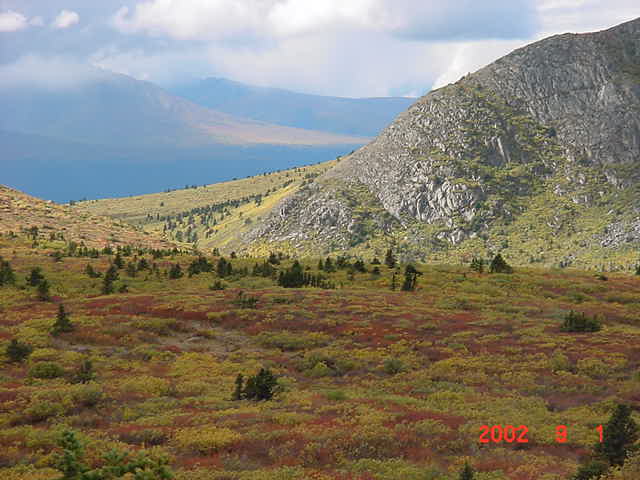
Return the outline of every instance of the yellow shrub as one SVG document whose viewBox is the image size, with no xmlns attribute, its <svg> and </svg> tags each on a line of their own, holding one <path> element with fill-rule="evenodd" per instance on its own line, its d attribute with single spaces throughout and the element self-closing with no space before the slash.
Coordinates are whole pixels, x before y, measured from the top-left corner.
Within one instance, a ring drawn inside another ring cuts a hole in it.
<svg viewBox="0 0 640 480">
<path fill-rule="evenodd" d="M 162 395 L 167 395 L 170 390 L 170 382 L 164 379 L 147 375 L 142 375 L 136 377 L 130 378 L 123 381 L 120 385 L 120 389 L 126 392 L 140 394 L 145 394 L 157 396 Z"/>
<path fill-rule="evenodd" d="M 203 454 L 212 453 L 237 441 L 241 438 L 241 435 L 227 428 L 211 426 L 204 426 L 202 427 L 193 427 L 181 429 L 174 433 L 173 442 L 178 449 L 187 452 L 195 452 Z"/>
</svg>

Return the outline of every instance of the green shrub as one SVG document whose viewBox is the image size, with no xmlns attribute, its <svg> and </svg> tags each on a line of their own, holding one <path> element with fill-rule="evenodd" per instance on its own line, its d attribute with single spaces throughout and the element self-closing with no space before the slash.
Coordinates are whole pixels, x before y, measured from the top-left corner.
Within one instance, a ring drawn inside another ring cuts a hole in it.
<svg viewBox="0 0 640 480">
<path fill-rule="evenodd" d="M 30 368 L 29 373 L 30 376 L 35 378 L 48 379 L 57 378 L 63 376 L 65 372 L 63 368 L 59 364 L 55 362 L 38 362 Z"/>
<path fill-rule="evenodd" d="M 332 390 L 334 391 L 329 391 L 325 393 L 325 397 L 327 400 L 334 401 L 342 401 L 346 399 L 347 395 L 342 391 L 336 390 Z"/>
<path fill-rule="evenodd" d="M 404 371 L 405 367 L 402 361 L 396 358 L 389 358 L 384 361 L 383 368 L 386 373 L 393 375 Z"/>
<path fill-rule="evenodd" d="M 263 332 L 258 335 L 258 341 L 265 346 L 279 348 L 286 351 L 311 348 L 326 345 L 329 341 L 329 337 L 325 334 L 318 332 L 292 332 L 286 330 L 278 332 Z"/>
<path fill-rule="evenodd" d="M 32 399 L 30 405 L 24 410 L 24 414 L 30 422 L 37 422 L 45 420 L 52 417 L 60 416 L 66 413 L 67 409 L 62 403 L 45 399 L 40 399 L 36 397 Z"/>
<path fill-rule="evenodd" d="M 583 313 L 578 313 L 571 311 L 564 317 L 564 321 L 561 330 L 565 332 L 595 332 L 601 330 L 601 323 L 600 319 L 596 317 L 590 318 Z"/>
</svg>

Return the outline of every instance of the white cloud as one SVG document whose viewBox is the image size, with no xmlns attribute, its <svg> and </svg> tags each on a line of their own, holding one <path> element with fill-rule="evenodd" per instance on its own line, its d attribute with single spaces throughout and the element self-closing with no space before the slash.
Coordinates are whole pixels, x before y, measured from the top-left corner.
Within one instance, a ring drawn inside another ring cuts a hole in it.
<svg viewBox="0 0 640 480">
<path fill-rule="evenodd" d="M 235 38 L 243 36 L 283 38 L 338 29 L 360 29 L 421 39 L 446 40 L 450 38 L 511 38 L 515 35 L 528 35 L 535 24 L 535 0 L 511 0 L 508 4 L 501 0 L 461 0 L 445 3 L 438 0 L 325 0 L 319 1 L 293 0 L 145 0 L 133 8 L 121 7 L 110 21 L 114 27 L 125 33 L 141 32 L 156 35 L 166 35 L 176 39 L 206 39 Z"/>
<path fill-rule="evenodd" d="M 54 20 L 51 25 L 54 29 L 65 29 L 74 25 L 78 23 L 80 19 L 78 12 L 63 9 Z"/>
<path fill-rule="evenodd" d="M 27 18 L 23 15 L 17 12 L 10 10 L 4 12 L 0 12 L 0 32 L 13 32 L 21 30 L 28 26 Z"/>
<path fill-rule="evenodd" d="M 42 17 L 40 16 L 35 16 L 37 17 L 33 17 L 29 22 L 29 25 L 33 26 L 37 26 L 39 27 L 44 26 L 44 21 Z"/>
<path fill-rule="evenodd" d="M 100 70 L 72 58 L 60 56 L 56 57 L 44 57 L 37 55 L 25 55 L 12 64 L 0 64 L 0 88 L 8 89 L 13 88 L 33 88 L 55 90 L 74 88 L 81 85 L 93 82 L 101 78 L 103 74 Z"/>
</svg>

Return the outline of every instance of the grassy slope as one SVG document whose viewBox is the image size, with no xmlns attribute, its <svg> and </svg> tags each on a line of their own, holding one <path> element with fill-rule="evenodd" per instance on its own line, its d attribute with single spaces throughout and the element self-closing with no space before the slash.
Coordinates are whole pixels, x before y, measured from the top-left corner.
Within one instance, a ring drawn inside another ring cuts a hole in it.
<svg viewBox="0 0 640 480">
<path fill-rule="evenodd" d="M 74 207 L 79 211 L 100 215 L 107 215 L 142 227 L 147 232 L 162 233 L 166 221 L 156 220 L 157 216 L 174 218 L 181 213 L 187 213 L 191 209 L 262 194 L 262 202 L 259 206 L 253 201 L 235 207 L 228 207 L 223 219 L 220 214 L 215 215 L 217 224 L 201 225 L 200 216 L 195 216 L 199 241 L 196 246 L 203 251 L 216 247 L 228 252 L 239 246 L 238 237 L 268 213 L 283 198 L 296 191 L 309 175 L 315 176 L 327 170 L 335 164 L 335 160 L 314 165 L 204 186 L 173 191 L 139 196 L 81 202 Z M 175 231 L 169 232 L 168 237 L 173 240 L 178 230 L 186 232 L 188 225 L 186 218 Z M 207 229 L 212 232 L 210 237 L 206 238 Z M 152 218 L 146 219 L 149 214 Z"/>
<path fill-rule="evenodd" d="M 344 270 L 330 275 L 338 290 L 282 289 L 267 277 L 226 277 L 226 291 L 209 291 L 213 273 L 175 280 L 142 272 L 135 279 L 119 272 L 131 293 L 99 296 L 100 279 L 88 279 L 82 272 L 87 263 L 104 272 L 111 258 L 66 258 L 57 264 L 50 259 L 51 244 L 35 250 L 26 238 L 0 238 L 0 253 L 18 271 L 18 287 L 0 288 L 0 348 L 14 336 L 37 347 L 25 364 L 2 364 L 0 379 L 0 472 L 13 480 L 57 478 L 50 468 L 57 433 L 68 426 L 80 432 L 87 445 L 89 463 L 97 463 L 97 452 L 113 447 L 137 450 L 144 442 L 169 455 L 178 480 L 223 479 L 378 479 L 382 480 L 455 479 L 461 464 L 468 459 L 483 480 L 564 479 L 575 470 L 579 458 L 598 439 L 594 427 L 606 421 L 615 402 L 622 401 L 639 406 L 640 277 L 615 272 L 605 282 L 584 271 L 519 268 L 514 275 L 477 275 L 464 267 L 420 265 L 419 289 L 413 293 L 389 291 L 390 270 L 383 265 L 380 278 L 358 273 L 351 280 Z M 252 374 L 261 366 L 270 366 L 280 377 L 286 391 L 270 402 L 229 401 L 236 374 Z M 49 335 L 57 304 L 37 301 L 23 279 L 32 266 L 42 266 L 53 287 L 54 301 L 64 303 L 77 330 L 54 338 Z M 480 425 L 526 425 L 530 431 L 528 444 L 478 444 Z M 561 316 L 570 309 L 605 316 L 603 331 L 590 334 L 560 333 Z M 98 376 L 89 387 L 69 384 L 70 373 L 87 357 L 92 359 Z M 68 372 L 61 379 L 32 379 L 28 371 L 38 361 L 56 361 Z M 258 298 L 257 309 L 239 309 L 233 302 L 239 291 Z M 177 261 L 185 268 L 193 257 L 186 255 L 157 260 L 161 272 Z M 82 405 L 86 387 L 103 393 L 96 406 Z M 229 428 L 238 435 L 224 448 L 218 445 L 220 428 Z M 555 425 L 568 426 L 569 444 L 555 444 Z M 389 373 L 383 366 L 390 358 L 399 362 L 401 372 Z M 236 259 L 233 267 L 252 266 L 255 259 Z M 33 465 L 32 470 L 17 466 L 20 462 Z M 306 262 L 315 271 L 317 260 Z"/>
<path fill-rule="evenodd" d="M 41 236 L 47 237 L 51 234 L 62 234 L 66 240 L 84 244 L 89 247 L 101 247 L 107 244 L 115 244 L 119 243 L 144 245 L 149 247 L 168 248 L 170 244 L 159 236 L 146 233 L 124 222 L 86 212 L 81 213 L 67 206 L 62 206 L 32 197 L 19 191 L 0 185 L 0 233 L 14 232 L 18 233 L 25 229 L 36 227 L 39 231 Z"/>
</svg>

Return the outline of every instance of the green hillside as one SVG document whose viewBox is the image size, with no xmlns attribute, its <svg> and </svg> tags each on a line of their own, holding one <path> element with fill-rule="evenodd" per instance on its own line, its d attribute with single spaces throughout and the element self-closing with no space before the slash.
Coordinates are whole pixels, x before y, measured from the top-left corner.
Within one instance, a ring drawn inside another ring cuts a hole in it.
<svg viewBox="0 0 640 480">
<path fill-rule="evenodd" d="M 282 287 L 282 272 L 292 271 L 293 260 L 276 254 L 268 262 L 263 258 L 198 257 L 174 252 L 124 248 L 89 259 L 79 251 L 70 256 L 68 245 L 17 235 L 0 237 L 3 279 L 0 289 L 0 352 L 5 353 L 0 369 L 0 473 L 12 480 L 50 480 L 62 478 L 62 452 L 96 472 L 132 472 L 132 465 L 146 465 L 148 478 L 261 480 L 265 479 L 458 480 L 466 461 L 481 480 L 568 480 L 599 443 L 598 425 L 606 425 L 617 405 L 638 405 L 640 363 L 638 309 L 640 302 L 640 277 L 622 272 L 600 276 L 574 269 L 515 268 L 514 274 L 478 273 L 467 266 L 415 265 L 419 274 L 413 291 L 404 291 L 406 265 L 389 266 L 332 256 L 329 266 L 318 258 L 302 261 L 301 279 L 326 287 Z M 263 368 L 270 370 L 277 385 L 270 400 L 252 400 L 248 386 L 233 400 L 239 373 L 245 381 Z M 38 299 L 43 290 L 24 281 L 37 266 L 50 286 L 48 299 Z M 622 475 L 613 473 L 606 480 L 637 478 L 639 458 L 626 460 Z M 117 264 L 113 293 L 104 295 L 106 270 Z M 575 333 L 581 314 L 602 329 Z M 492 441 L 483 424 L 512 440 Z M 121 473 L 96 478 L 135 478 Z M 61 304 L 69 322 L 59 321 Z M 509 424 L 525 443 L 514 440 Z M 103 457 L 114 449 L 126 454 Z"/>
</svg>

